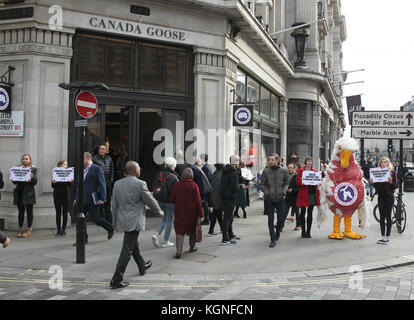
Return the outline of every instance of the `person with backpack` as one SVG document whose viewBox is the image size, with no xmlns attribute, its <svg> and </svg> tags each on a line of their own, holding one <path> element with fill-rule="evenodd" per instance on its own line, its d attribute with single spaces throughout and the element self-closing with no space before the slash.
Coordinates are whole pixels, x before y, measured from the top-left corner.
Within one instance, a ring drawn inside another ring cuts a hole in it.
<svg viewBox="0 0 414 320">
<path fill-rule="evenodd" d="M 170 202 L 170 197 L 171 191 L 175 183 L 179 181 L 178 175 L 174 171 L 177 165 L 177 160 L 171 157 L 167 157 L 164 162 L 164 168 L 155 178 L 153 188 L 153 197 L 157 200 L 160 207 L 165 214 L 161 222 L 158 226 L 155 233 L 152 237 L 153 244 L 156 248 L 160 247 L 159 237 L 165 228 L 164 241 L 161 246 L 164 247 L 169 247 L 174 246 L 174 243 L 170 242 L 169 239 L 171 232 L 174 219 L 174 203 Z"/>
</svg>

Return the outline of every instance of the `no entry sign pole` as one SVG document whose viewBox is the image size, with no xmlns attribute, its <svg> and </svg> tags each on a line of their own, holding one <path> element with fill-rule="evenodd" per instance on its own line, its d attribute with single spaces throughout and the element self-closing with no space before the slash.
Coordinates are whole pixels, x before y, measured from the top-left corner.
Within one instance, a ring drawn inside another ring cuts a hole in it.
<svg viewBox="0 0 414 320">
<path fill-rule="evenodd" d="M 76 191 L 78 200 L 75 207 L 76 225 L 76 263 L 81 264 L 85 263 L 85 251 L 86 229 L 86 219 L 83 210 L 83 189 L 84 173 L 83 173 L 85 145 L 86 145 L 86 132 L 87 120 L 93 117 L 96 113 L 98 109 L 98 102 L 95 96 L 91 92 L 81 90 L 94 89 L 101 89 L 108 90 L 108 87 L 102 83 L 88 82 L 77 82 L 69 84 L 61 83 L 58 86 L 66 90 L 71 90 L 76 89 L 73 102 L 77 114 L 75 117 L 76 119 L 74 124 L 76 129 L 76 145 L 80 147 L 75 149 L 79 154 L 77 155 L 75 168 L 76 174 Z"/>
</svg>

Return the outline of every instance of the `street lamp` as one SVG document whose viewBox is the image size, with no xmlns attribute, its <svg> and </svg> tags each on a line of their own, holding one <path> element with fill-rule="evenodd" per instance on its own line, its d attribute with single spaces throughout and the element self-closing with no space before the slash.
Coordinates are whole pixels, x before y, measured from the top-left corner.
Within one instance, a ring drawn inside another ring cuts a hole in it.
<svg viewBox="0 0 414 320">
<path fill-rule="evenodd" d="M 75 126 L 76 128 L 76 136 L 81 138 L 75 142 L 80 146 L 80 153 L 77 158 L 75 169 L 75 189 L 78 195 L 78 200 L 75 207 L 76 225 L 76 263 L 81 264 L 85 263 L 85 228 L 86 224 L 85 217 L 83 213 L 83 162 L 86 134 L 86 127 Z M 80 91 L 88 89 L 91 90 L 95 89 L 106 90 L 110 89 L 104 84 L 100 82 L 73 82 L 71 83 L 59 83 L 59 87 L 65 90 L 70 90 L 68 91 L 76 90 L 73 102 L 73 108 L 75 108 L 75 101 L 76 97 Z M 77 117 L 81 117 L 78 114 Z"/>
<path fill-rule="evenodd" d="M 304 56 L 305 52 L 306 42 L 310 35 L 309 32 L 310 25 L 308 24 L 300 23 L 296 23 L 291 26 L 296 29 L 291 33 L 291 36 L 295 38 L 295 44 L 297 55 L 297 60 L 293 66 L 297 69 L 306 69 L 308 68 L 305 61 L 304 60 Z M 298 27 L 300 28 L 295 28 Z"/>
</svg>

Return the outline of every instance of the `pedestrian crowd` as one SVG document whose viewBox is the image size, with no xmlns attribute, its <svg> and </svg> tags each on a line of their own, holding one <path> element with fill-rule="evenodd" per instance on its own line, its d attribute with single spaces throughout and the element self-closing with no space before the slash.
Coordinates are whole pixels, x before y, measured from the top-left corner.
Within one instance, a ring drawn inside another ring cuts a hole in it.
<svg viewBox="0 0 414 320">
<path fill-rule="evenodd" d="M 265 213 L 267 217 L 271 248 L 275 247 L 280 238 L 286 222 L 296 222 L 294 230 L 301 230 L 301 238 L 311 238 L 314 206 L 319 207 L 319 190 L 317 186 L 304 184 L 303 177 L 306 171 L 317 172 L 310 157 L 306 158 L 303 167 L 295 158 L 286 164 L 278 155 L 273 153 L 268 156 L 266 168 L 262 171 L 259 182 L 246 164 L 244 158 L 237 155 L 232 155 L 228 164 L 216 163 L 213 170 L 209 163 L 207 154 L 202 154 L 191 163 L 186 162 L 182 151 L 178 149 L 173 157 L 166 157 L 162 170 L 155 176 L 151 193 L 145 181 L 139 179 L 141 171 L 139 164 L 133 161 L 126 161 L 124 178 L 114 181 L 114 167 L 111 157 L 107 154 L 106 145 L 101 145 L 95 157 L 85 151 L 83 165 L 82 212 L 108 233 L 109 241 L 116 231 L 125 233 L 121 252 L 110 284 L 111 288 L 122 288 L 129 284 L 122 279 L 131 256 L 135 261 L 142 276 L 152 264 L 151 260 L 145 261 L 140 253 L 138 241 L 139 233 L 145 229 L 145 207 L 148 206 L 162 218 L 151 239 L 155 248 L 176 246 L 175 258 L 179 259 L 183 253 L 185 235 L 189 235 L 189 253 L 198 251 L 196 244 L 202 241 L 201 225 L 209 225 L 207 236 L 211 237 L 219 235 L 215 230 L 217 223 L 221 232 L 221 245 L 226 246 L 236 245 L 241 239 L 236 235 L 233 225 L 234 218 L 247 219 L 247 209 L 250 204 L 249 186 L 252 181 L 256 181 L 256 187 L 263 193 Z M 30 237 L 32 233 L 33 217 L 33 206 L 36 202 L 35 189 L 38 179 L 39 170 L 33 166 L 31 156 L 25 153 L 21 158 L 20 166 L 30 169 L 30 178 L 26 181 L 12 181 L 16 186 L 13 193 L 14 204 L 18 210 L 18 238 Z M 391 228 L 391 212 L 394 202 L 394 191 L 398 184 L 398 174 L 388 158 L 382 158 L 379 162 L 379 168 L 389 167 L 391 174 L 389 181 L 384 183 L 374 183 L 369 177 L 369 169 L 374 165 L 369 163 L 363 167 L 364 175 L 367 181 L 367 192 L 372 195 L 374 188 L 379 197 L 381 236 L 379 243 L 386 244 L 389 240 Z M 53 198 L 56 211 L 56 236 L 65 236 L 68 222 L 69 200 L 70 190 L 75 189 L 73 207 L 80 201 L 79 187 L 73 180 L 64 182 L 52 180 Z M 5 248 L 10 244 L 10 238 L 0 232 L 0 241 Z M 57 168 L 68 168 L 68 161 L 62 160 L 57 163 Z M 0 170 L 0 189 L 4 187 L 3 175 Z M 175 232 L 175 243 L 170 239 L 173 227 Z M 85 223 L 85 241 L 88 245 L 88 236 Z M 322 176 L 327 165 L 321 163 Z M 27 228 L 24 229 L 25 212 L 27 216 Z M 74 246 L 81 245 L 75 241 Z M 240 208 L 243 215 L 239 215 Z"/>
</svg>

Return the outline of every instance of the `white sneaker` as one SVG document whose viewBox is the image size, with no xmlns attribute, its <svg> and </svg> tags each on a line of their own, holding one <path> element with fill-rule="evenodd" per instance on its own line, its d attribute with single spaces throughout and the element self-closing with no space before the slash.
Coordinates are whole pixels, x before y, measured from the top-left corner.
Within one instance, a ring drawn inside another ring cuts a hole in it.
<svg viewBox="0 0 414 320">
<path fill-rule="evenodd" d="M 163 247 L 170 247 L 174 246 L 174 243 L 170 242 L 171 241 L 167 241 L 163 243 L 162 246 Z"/>
<path fill-rule="evenodd" d="M 377 242 L 377 244 L 386 244 L 387 242 L 385 238 L 386 237 L 381 237 Z"/>
<path fill-rule="evenodd" d="M 159 246 L 159 242 L 158 238 L 156 234 L 155 233 L 152 237 L 152 240 L 154 247 L 158 248 Z"/>
</svg>

